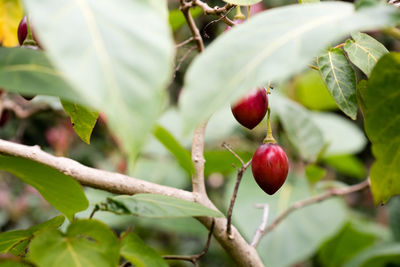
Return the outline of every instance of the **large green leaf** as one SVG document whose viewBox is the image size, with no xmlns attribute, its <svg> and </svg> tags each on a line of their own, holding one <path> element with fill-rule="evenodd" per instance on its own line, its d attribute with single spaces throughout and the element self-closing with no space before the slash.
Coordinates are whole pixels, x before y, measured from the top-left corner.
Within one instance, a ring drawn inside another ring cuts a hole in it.
<svg viewBox="0 0 400 267">
<path fill-rule="evenodd" d="M 34 95 L 38 94 L 56 96 L 73 101 L 76 101 L 82 104 L 83 99 L 79 96 L 79 92 L 73 90 L 73 88 L 68 85 L 60 72 L 53 67 L 43 52 L 31 49 L 21 48 L 4 48 L 0 47 L 0 87 L 13 92 L 18 92 L 29 95 Z"/>
<path fill-rule="evenodd" d="M 353 257 L 358 253 L 364 249 L 372 245 L 376 238 L 373 234 L 357 229 L 353 224 L 347 223 L 336 236 L 326 242 L 320 249 L 318 257 L 323 266 L 328 267 L 332 267 L 343 266 L 343 264 Z"/>
<path fill-rule="evenodd" d="M 143 143 L 148 137 L 162 109 L 162 105 L 166 94 L 164 89 L 167 85 L 171 77 L 174 48 L 170 30 L 168 25 L 166 1 L 157 1 L 153 0 L 139 1 L 124 0 L 112 1 L 100 0 L 102 1 L 84 0 L 80 1 L 44 0 L 39 3 L 34 0 L 25 0 L 25 5 L 35 24 L 35 32 L 53 64 L 64 73 L 69 82 L 79 91 L 83 99 L 106 114 L 110 128 L 121 140 L 126 151 L 132 156 L 137 155 Z"/>
<path fill-rule="evenodd" d="M 382 244 L 374 246 L 369 249 L 364 251 L 355 257 L 350 261 L 342 267 L 360 267 L 358 266 L 367 267 L 381 267 L 398 266 L 400 263 L 400 243 L 389 243 L 385 244 Z"/>
<path fill-rule="evenodd" d="M 221 173 L 225 175 L 231 173 L 241 166 L 241 162 L 230 152 L 227 150 L 209 150 L 204 152 L 204 156 L 206 161 L 205 164 L 205 169 L 204 171 L 206 176 L 207 176 L 213 173 Z M 249 161 L 253 156 L 253 152 L 243 151 L 235 151 L 235 153 L 239 155 L 242 159 L 245 162 Z"/>
<path fill-rule="evenodd" d="M 163 127 L 159 125 L 157 125 L 154 131 L 154 135 L 160 143 L 162 143 L 168 150 L 177 160 L 179 164 L 190 176 L 194 173 L 194 169 L 190 153 L 188 150 L 183 147 L 169 131 Z"/>
<path fill-rule="evenodd" d="M 296 149 L 303 159 L 310 161 L 315 161 L 323 148 L 325 143 L 324 138 L 320 129 L 312 119 L 309 112 L 304 108 L 298 104 L 284 97 L 274 95 L 270 97 L 271 108 L 272 112 L 276 111 L 288 137 L 291 143 Z"/>
<path fill-rule="evenodd" d="M 346 41 L 344 48 L 350 60 L 368 76 L 369 76 L 373 68 L 377 62 L 380 58 L 389 51 L 379 42 L 370 36 L 364 33 L 357 32 L 352 34 L 353 41 L 350 39 Z"/>
<path fill-rule="evenodd" d="M 311 118 L 321 131 L 323 136 L 324 142 L 328 143 L 328 146 L 324 154 L 324 156 L 340 155 L 345 154 L 355 154 L 361 152 L 365 147 L 367 143 L 367 140 L 362 130 L 348 119 L 344 117 L 332 113 L 316 112 L 311 112 Z"/>
<path fill-rule="evenodd" d="M 82 140 L 88 144 L 90 143 L 90 137 L 93 129 L 96 123 L 99 113 L 88 109 L 86 107 L 66 101 L 62 101 L 62 105 L 66 113 L 70 116 L 73 127 L 75 131 Z"/>
<path fill-rule="evenodd" d="M 174 31 L 174 32 L 186 24 L 186 20 L 181 10 L 177 9 L 176 9 L 169 11 L 169 23 L 171 27 L 172 31 Z M 196 6 L 196 7 L 190 9 L 190 14 L 191 14 L 194 19 L 203 13 L 203 9 L 200 7 Z"/>
<path fill-rule="evenodd" d="M 108 202 L 107 209 L 111 211 L 121 212 L 127 214 L 131 214 L 139 216 L 160 218 L 163 217 L 188 217 L 199 216 L 222 217 L 223 215 L 219 212 L 208 208 L 200 204 L 167 196 L 155 194 L 138 194 L 131 196 L 123 195 L 110 198 L 107 199 Z"/>
<path fill-rule="evenodd" d="M 290 266 L 313 255 L 314 253 L 324 241 L 340 230 L 345 221 L 346 215 L 345 205 L 341 199 L 332 199 L 297 210 L 292 213 L 284 220 L 271 232 L 264 236 L 257 248 L 257 250 L 265 265 L 276 267 Z M 310 197 L 312 194 L 307 180 L 303 177 L 294 176 L 290 173 L 287 181 L 279 191 L 272 196 L 268 196 L 258 187 L 253 178 L 250 170 L 246 170 L 242 182 L 239 188 L 237 200 L 233 212 L 233 222 L 241 231 L 250 243 L 254 235 L 262 220 L 263 210 L 254 207 L 254 203 L 263 203 L 268 204 L 269 210 L 267 224 L 268 225 L 290 205 L 296 201 Z M 225 200 L 228 203 L 234 184 L 234 179 L 232 179 L 227 188 L 227 192 Z"/>
<path fill-rule="evenodd" d="M 120 254 L 126 259 L 133 265 L 137 267 L 167 267 L 169 266 L 159 254 L 155 250 L 148 246 L 134 233 L 130 232 L 130 233 L 123 234 L 123 237 L 121 241 L 121 249 Z"/>
<path fill-rule="evenodd" d="M 334 48 L 317 57 L 317 63 L 322 77 L 330 93 L 335 100 L 339 108 L 352 119 L 356 118 L 358 106 L 356 96 L 356 79 L 354 70 L 353 70 L 343 52 L 340 48 Z"/>
<path fill-rule="evenodd" d="M 336 155 L 325 157 L 323 159 L 323 163 L 324 163 L 332 167 L 337 171 L 342 174 L 361 179 L 365 178 L 367 174 L 366 168 L 361 160 L 354 156 L 349 154 L 350 155 Z"/>
<path fill-rule="evenodd" d="M 359 89 L 360 99 L 362 109 L 364 117 L 364 126 L 368 137 L 372 143 L 372 152 L 376 159 L 370 170 L 371 187 L 375 203 L 383 202 L 384 203 L 388 201 L 390 197 L 400 193 L 400 140 L 399 136 L 400 128 L 400 107 L 399 103 L 400 99 L 400 53 L 393 53 L 383 56 L 378 62 L 372 72 L 367 86 Z"/>
<path fill-rule="evenodd" d="M 44 231 L 34 237 L 29 248 L 28 258 L 38 266 L 55 267 L 114 267 L 118 265 L 119 259 L 119 246 L 117 238 L 107 225 L 95 220 L 80 220 L 72 223 L 65 234 L 55 229 Z"/>
<path fill-rule="evenodd" d="M 185 78 L 184 90 L 180 99 L 181 114 L 184 118 L 186 132 L 204 121 L 223 105 L 236 100 L 246 92 L 256 87 L 263 86 L 271 82 L 281 81 L 300 71 L 327 45 L 353 31 L 361 29 L 367 30 L 391 24 L 400 17 L 396 17 L 398 11 L 395 7 L 382 6 L 365 9 L 355 12 L 352 4 L 341 2 L 324 2 L 315 4 L 299 5 L 294 5 L 271 9 L 252 17 L 245 23 L 237 26 L 219 37 L 199 56 L 195 59 L 189 68 Z"/>
<path fill-rule="evenodd" d="M 18 245 L 23 243 L 22 252 L 24 252 L 30 240 L 37 233 L 45 229 L 54 228 L 58 228 L 64 222 L 65 218 L 62 214 L 50 220 L 34 226 L 28 229 L 24 230 L 18 230 L 0 233 L 0 253 L 7 253 L 11 252 L 11 253 L 19 255 L 19 251 L 14 250 Z"/>
<path fill-rule="evenodd" d="M 11 156 L 0 155 L 0 169 L 11 173 L 18 177 L 25 182 L 36 188 L 47 201 L 62 213 L 66 215 L 69 220 L 73 220 L 73 217 L 76 212 L 84 210 L 88 207 L 88 202 L 82 189 L 78 182 L 71 177 L 64 174 L 52 168 L 28 159 Z"/>
</svg>

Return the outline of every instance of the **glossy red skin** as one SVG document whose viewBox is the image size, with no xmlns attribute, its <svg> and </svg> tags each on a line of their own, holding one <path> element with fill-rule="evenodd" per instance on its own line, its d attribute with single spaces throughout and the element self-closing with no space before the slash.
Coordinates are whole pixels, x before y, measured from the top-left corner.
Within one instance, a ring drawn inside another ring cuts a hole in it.
<svg viewBox="0 0 400 267">
<path fill-rule="evenodd" d="M 19 44 L 22 45 L 25 40 L 27 36 L 28 31 L 27 28 L 27 19 L 25 15 L 20 22 L 20 23 L 18 27 L 17 35 L 18 35 Z"/>
<path fill-rule="evenodd" d="M 252 159 L 252 172 L 255 179 L 260 188 L 268 194 L 271 195 L 278 191 L 284 183 L 287 177 L 289 168 L 289 164 L 288 159 L 285 152 L 279 145 L 275 144 L 262 144 L 255 152 Z"/>
<path fill-rule="evenodd" d="M 260 123 L 263 119 L 268 109 L 268 99 L 265 88 L 260 88 L 250 92 L 241 99 L 235 104 L 230 107 L 235 118 L 240 124 L 249 129 L 252 129 Z"/>
</svg>

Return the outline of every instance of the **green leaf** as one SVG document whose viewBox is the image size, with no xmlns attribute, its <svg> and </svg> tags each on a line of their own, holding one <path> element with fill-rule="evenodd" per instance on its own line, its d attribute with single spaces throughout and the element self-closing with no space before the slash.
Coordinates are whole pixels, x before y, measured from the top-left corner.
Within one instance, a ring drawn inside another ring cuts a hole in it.
<svg viewBox="0 0 400 267">
<path fill-rule="evenodd" d="M 400 181 L 399 177 L 400 171 L 400 140 L 399 136 L 400 128 L 400 107 L 399 103 L 400 97 L 400 53 L 391 53 L 382 57 L 378 62 L 372 72 L 366 87 L 361 87 L 359 92 L 362 104 L 361 106 L 364 117 L 364 125 L 366 133 L 372 144 L 372 151 L 376 160 L 370 169 L 371 187 L 375 203 L 387 202 L 392 195 L 400 194 Z"/>
<path fill-rule="evenodd" d="M 373 68 L 379 59 L 385 54 L 389 52 L 382 44 L 367 34 L 358 32 L 352 34 L 353 41 L 350 39 L 346 41 L 344 48 L 351 62 L 359 68 L 368 76 L 369 76 Z"/>
<path fill-rule="evenodd" d="M 335 100 L 339 108 L 347 115 L 354 120 L 356 117 L 357 113 L 356 84 L 356 80 L 354 71 L 348 62 L 343 52 L 340 48 L 335 48 L 329 50 L 325 53 L 317 57 L 317 63 L 322 77 L 330 93 Z"/>
<path fill-rule="evenodd" d="M 177 160 L 180 166 L 191 176 L 194 172 L 194 168 L 191 157 L 190 152 L 182 146 L 170 132 L 163 127 L 159 125 L 157 125 L 153 133 L 157 140 L 165 146 L 168 150 Z"/>
<path fill-rule="evenodd" d="M 356 30 L 367 30 L 390 25 L 397 21 L 400 17 L 396 17 L 398 11 L 395 7 L 382 6 L 366 9 L 355 13 L 353 4 L 341 2 L 323 2 L 309 5 L 293 5 L 270 9 L 250 18 L 246 23 L 234 27 L 229 31 L 221 35 L 205 49 L 204 53 L 196 57 L 186 73 L 183 92 L 180 98 L 180 106 L 185 125 L 185 131 L 188 132 L 209 118 L 214 112 L 230 102 L 234 102 L 246 93 L 254 88 L 281 81 L 300 71 L 325 47 L 330 43 L 335 41 Z"/>
<path fill-rule="evenodd" d="M 38 94 L 43 95 L 58 96 L 63 99 L 67 99 L 72 101 L 76 101 L 80 103 L 83 101 L 79 95 L 79 92 L 74 91 L 74 89 L 68 85 L 61 73 L 54 68 L 42 51 L 23 48 L 6 48 L 0 47 L 0 87 L 1 87 L 8 91 L 30 95 L 34 95 Z"/>
<path fill-rule="evenodd" d="M 188 217 L 199 216 L 222 217 L 223 215 L 219 212 L 208 208 L 200 204 L 167 196 L 155 194 L 138 194 L 131 196 L 123 195 L 110 198 L 107 199 L 109 209 L 116 205 L 117 211 L 123 210 L 126 213 L 138 216 L 159 218 L 166 217 Z"/>
<path fill-rule="evenodd" d="M 60 215 L 50 220 L 40 224 L 34 226 L 30 228 L 25 230 L 21 230 L 11 231 L 0 233 L 0 253 L 8 253 L 10 252 L 14 254 L 20 255 L 22 251 L 23 255 L 29 242 L 33 237 L 37 233 L 45 229 L 56 228 L 62 225 L 66 217 Z M 19 248 L 21 250 L 15 251 L 14 249 L 23 242 L 24 246 Z"/>
<path fill-rule="evenodd" d="M 78 135 L 85 143 L 90 144 L 90 137 L 97 120 L 99 113 L 88 109 L 85 107 L 80 105 L 65 101 L 61 101 L 63 107 L 66 113 L 70 116 L 73 127 L 75 131 Z"/>
<path fill-rule="evenodd" d="M 331 267 L 343 266 L 343 264 L 353 257 L 358 253 L 364 249 L 372 245 L 377 237 L 369 233 L 361 231 L 350 223 L 347 223 L 336 236 L 326 242 L 320 249 L 318 257 L 319 261 L 321 262 L 322 266 Z"/>
<path fill-rule="evenodd" d="M 348 176 L 360 179 L 364 179 L 366 177 L 367 173 L 364 165 L 363 162 L 356 157 L 352 155 L 338 155 L 334 156 L 330 156 L 323 158 L 323 163 L 327 164 L 335 169 L 340 173 Z"/>
<path fill-rule="evenodd" d="M 346 211 L 344 202 L 338 198 L 328 200 L 305 207 L 292 213 L 279 224 L 274 230 L 263 237 L 258 245 L 257 250 L 264 263 L 266 266 L 281 267 L 291 266 L 312 256 L 322 243 L 340 230 L 346 219 Z M 257 185 L 254 180 L 250 170 L 247 170 L 240 185 L 233 214 L 233 224 L 239 228 L 246 240 L 251 241 L 262 220 L 263 214 L 263 210 L 254 207 L 254 203 L 263 203 L 267 204 L 269 208 L 267 226 L 279 215 L 295 202 L 312 196 L 308 182 L 304 177 L 295 176 L 291 173 L 283 186 L 278 192 L 271 196 L 266 195 Z M 231 179 L 226 189 L 225 200 L 228 204 L 234 185 L 235 179 Z"/>
<path fill-rule="evenodd" d="M 114 267 L 118 265 L 119 259 L 119 246 L 117 238 L 107 225 L 95 220 L 80 220 L 72 223 L 65 234 L 55 229 L 44 231 L 34 237 L 29 248 L 28 259 L 39 266 L 53 267 Z"/>
<path fill-rule="evenodd" d="M 124 150 L 134 158 L 151 133 L 158 117 L 162 110 L 166 94 L 164 89 L 168 84 L 171 78 L 174 46 L 169 26 L 167 22 L 167 13 L 166 1 L 156 1 L 152 0 L 140 1 L 123 0 L 117 1 L 75 1 L 67 3 L 63 0 L 43 0 L 39 6 L 35 0 L 25 0 L 25 6 L 35 22 L 35 31 L 50 60 L 58 69 L 62 71 L 69 82 L 80 94 L 85 101 L 98 110 L 104 111 L 107 116 L 109 127 L 122 142 Z M 48 14 L 63 14 L 49 23 Z"/>
<path fill-rule="evenodd" d="M 209 150 L 204 152 L 204 156 L 206 161 L 205 164 L 205 169 L 204 171 L 206 176 L 207 176 L 213 173 L 221 173 L 225 175 L 229 174 L 236 170 L 233 164 L 237 167 L 241 167 L 241 162 L 230 152 L 226 150 Z M 235 151 L 242 159 L 245 162 L 249 161 L 252 158 L 253 154 L 252 152 L 242 151 Z"/>
<path fill-rule="evenodd" d="M 287 135 L 291 143 L 303 159 L 312 162 L 316 160 L 320 152 L 324 147 L 324 141 L 322 133 L 315 123 L 311 118 L 310 113 L 304 108 L 298 104 L 284 97 L 276 95 L 270 95 L 269 97 L 271 105 L 270 105 L 272 112 L 276 111 Z"/>
<path fill-rule="evenodd" d="M 186 20 L 181 10 L 178 9 L 174 9 L 169 12 L 169 23 L 173 32 L 177 31 L 180 28 L 184 25 L 186 24 Z M 202 14 L 203 13 L 203 9 L 200 7 L 196 6 L 196 7 L 190 9 L 190 12 L 193 18 L 195 18 Z"/>
<path fill-rule="evenodd" d="M 400 240 L 400 196 L 395 196 L 397 197 L 393 197 L 389 203 L 388 207 L 389 219 L 390 228 L 394 238 L 398 243 Z"/>
<path fill-rule="evenodd" d="M 372 247 L 364 251 L 358 255 L 353 259 L 344 265 L 343 267 L 360 267 L 358 266 L 367 267 L 379 267 L 398 266 L 400 263 L 400 243 L 388 243 L 386 244 L 380 244 Z"/>
<path fill-rule="evenodd" d="M 14 259 L 0 259 L 0 267 L 32 267 L 32 264 L 28 262 L 21 258 L 16 258 Z"/>
<path fill-rule="evenodd" d="M 323 178 L 326 174 L 326 170 L 325 169 L 314 164 L 307 165 L 307 166 L 305 170 L 305 174 L 308 180 L 313 183 L 317 182 Z"/>
<path fill-rule="evenodd" d="M 230 3 L 235 5 L 246 6 L 253 5 L 257 3 L 263 1 L 261 0 L 222 0 L 225 2 Z"/>
<path fill-rule="evenodd" d="M 64 174 L 50 167 L 27 159 L 10 156 L 0 155 L 0 169 L 11 173 L 18 177 L 25 182 L 36 188 L 47 201 L 66 216 L 71 222 L 75 213 L 84 210 L 88 207 L 88 201 L 79 183 L 71 177 Z"/>
<path fill-rule="evenodd" d="M 317 3 L 321 1 L 319 0 L 299 0 L 299 3 L 303 4 L 310 3 Z"/>
<path fill-rule="evenodd" d="M 134 233 L 130 232 L 131 233 L 126 233 L 122 235 L 123 237 L 121 243 L 121 249 L 120 254 L 126 259 L 133 265 L 137 267 L 167 267 L 169 266 L 165 261 L 155 250 L 148 246 Z"/>
<path fill-rule="evenodd" d="M 355 154 L 360 152 L 364 149 L 367 144 L 367 140 L 362 130 L 350 120 L 348 119 L 333 113 L 321 112 L 311 112 L 311 118 L 321 131 L 323 136 L 324 142 L 328 143 L 328 147 L 323 156 L 325 157 L 327 156 L 349 154 Z"/>
<path fill-rule="evenodd" d="M 316 110 L 329 110 L 336 109 L 337 107 L 336 103 L 332 97 L 329 93 L 327 88 L 318 72 L 314 70 L 310 70 L 296 78 L 294 83 L 295 93 L 296 100 L 304 106 L 309 109 Z"/>
</svg>

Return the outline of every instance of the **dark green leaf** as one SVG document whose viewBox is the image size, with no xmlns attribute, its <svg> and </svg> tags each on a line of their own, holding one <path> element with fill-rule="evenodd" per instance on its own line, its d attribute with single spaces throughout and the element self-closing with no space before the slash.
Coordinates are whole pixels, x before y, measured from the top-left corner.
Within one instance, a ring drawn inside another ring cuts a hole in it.
<svg viewBox="0 0 400 267">
<path fill-rule="evenodd" d="M 362 104 L 362 109 L 364 117 L 364 126 L 368 137 L 372 143 L 372 151 L 376 159 L 370 170 L 371 188 L 374 198 L 375 203 L 387 202 L 392 195 L 400 194 L 400 181 L 399 177 L 400 169 L 400 140 L 399 136 L 400 128 L 400 107 L 399 103 L 400 99 L 400 53 L 391 53 L 382 57 L 378 62 L 372 72 L 368 83 L 366 87 L 362 87 L 359 92 Z"/>
<path fill-rule="evenodd" d="M 118 240 L 114 233 L 104 224 L 95 220 L 80 220 L 72 223 L 65 234 L 55 229 L 44 231 L 35 236 L 32 241 L 30 246 L 28 255 L 30 260 L 39 266 L 54 267 L 114 267 L 118 265 L 119 259 L 119 247 Z"/>
<path fill-rule="evenodd" d="M 389 243 L 387 244 L 380 244 L 372 247 L 364 251 L 358 255 L 353 259 L 344 265 L 343 267 L 360 267 L 358 266 L 367 267 L 381 267 L 398 266 L 400 263 L 400 243 Z"/>
<path fill-rule="evenodd" d="M 41 94 L 42 95 L 58 96 L 62 98 L 82 103 L 83 99 L 81 99 L 78 92 L 74 91 L 74 88 L 69 86 L 60 72 L 53 67 L 43 52 L 31 49 L 21 48 L 8 48 L 0 47 L 0 87 L 8 91 L 17 92 L 24 94 L 31 95 Z"/>
<path fill-rule="evenodd" d="M 65 219 L 65 216 L 60 215 L 50 220 L 40 224 L 34 226 L 26 230 L 19 230 L 0 233 L 0 253 L 17 252 L 14 254 L 19 255 L 19 252 L 24 251 L 33 235 L 45 229 L 56 228 L 62 225 Z M 20 247 L 18 251 L 13 251 L 13 249 L 21 243 L 24 243 L 24 246 Z"/>
<path fill-rule="evenodd" d="M 47 201 L 65 215 L 71 222 L 75 213 L 84 210 L 88 207 L 88 201 L 79 183 L 71 177 L 64 174 L 54 169 L 39 163 L 27 159 L 9 156 L 0 155 L 0 169 L 11 173 L 18 177 L 25 182 L 36 188 Z"/>
<path fill-rule="evenodd" d="M 305 168 L 305 173 L 308 180 L 313 183 L 317 182 L 323 178 L 326 174 L 326 170 L 314 164 L 310 164 L 312 165 L 307 165 L 306 170 Z"/>
<path fill-rule="evenodd" d="M 62 105 L 66 113 L 70 116 L 73 127 L 75 131 L 82 140 L 88 144 L 90 144 L 90 137 L 93 129 L 96 123 L 99 113 L 88 109 L 86 107 L 66 101 L 62 101 Z"/>
<path fill-rule="evenodd" d="M 157 125 L 154 131 L 154 135 L 160 143 L 162 143 L 168 150 L 177 160 L 179 164 L 190 176 L 194 173 L 194 169 L 191 157 L 190 152 L 183 147 L 170 132 L 163 127 L 159 125 Z"/>
<path fill-rule="evenodd" d="M 134 233 L 130 232 L 130 233 L 123 234 L 123 237 L 121 243 L 121 249 L 120 254 L 132 264 L 136 267 L 167 267 L 169 266 L 159 254 L 155 250 L 148 246 Z"/>
<path fill-rule="evenodd" d="M 354 71 L 348 62 L 343 52 L 339 47 L 334 49 L 331 49 L 317 58 L 317 63 L 322 77 L 330 93 L 336 102 L 339 108 L 347 115 L 354 120 L 357 114 L 356 85 L 356 80 Z"/>
<path fill-rule="evenodd" d="M 28 12 L 35 22 L 35 33 L 43 46 L 51 62 L 64 73 L 67 80 L 76 88 L 83 100 L 98 110 L 105 111 L 109 128 L 120 140 L 126 152 L 134 158 L 151 133 L 158 117 L 162 110 L 166 94 L 164 89 L 168 84 L 171 78 L 174 46 L 169 26 L 166 19 L 168 15 L 166 1 L 145 0 L 141 1 L 122 0 L 116 1 L 78 1 L 66 2 L 62 0 L 44 0 L 38 5 L 36 0 L 25 0 L 25 6 Z M 55 19 L 49 22 L 49 14 L 62 14 Z"/>
<path fill-rule="evenodd" d="M 369 76 L 373 68 L 377 62 L 380 58 L 380 57 L 389 52 L 384 45 L 368 35 L 363 33 L 358 32 L 352 34 L 353 41 L 350 39 L 346 41 L 344 48 L 350 60 L 354 64 L 359 68 L 368 76 Z"/>
<path fill-rule="evenodd" d="M 138 216 L 159 218 L 164 217 L 186 217 L 199 216 L 222 217 L 222 214 L 197 203 L 157 194 L 135 194 L 137 195 L 130 196 L 122 195 L 106 199 L 109 203 L 118 207 L 117 212 L 123 211 L 127 211 L 131 214 Z"/>
<path fill-rule="evenodd" d="M 347 175 L 351 177 L 362 179 L 366 177 L 367 173 L 364 165 L 363 162 L 356 157 L 352 155 L 334 155 L 336 156 L 331 156 L 323 158 L 323 163 L 324 163 L 332 167 L 342 174 Z"/>
<path fill-rule="evenodd" d="M 276 95 L 270 95 L 271 110 L 276 111 L 288 137 L 291 143 L 296 149 L 303 159 L 312 162 L 316 160 L 320 152 L 324 147 L 324 139 L 321 131 L 312 119 L 309 112 L 304 108 L 295 102 L 283 97 Z"/>
<path fill-rule="evenodd" d="M 398 11 L 395 7 L 381 6 L 355 12 L 353 4 L 341 2 L 323 2 L 307 5 L 293 5 L 270 9 L 250 18 L 246 23 L 234 27 L 229 31 L 221 35 L 194 60 L 186 73 L 184 89 L 180 98 L 181 113 L 184 119 L 186 133 L 209 118 L 215 111 L 236 100 L 252 89 L 272 83 L 285 80 L 295 73 L 299 72 L 325 47 L 330 43 L 335 41 L 356 30 L 366 30 L 391 25 L 397 21 L 400 17 L 396 17 Z"/>
<path fill-rule="evenodd" d="M 375 236 L 369 233 L 360 231 L 350 223 L 347 223 L 342 229 L 339 233 L 329 240 L 320 248 L 319 255 L 319 260 L 322 264 L 322 266 L 328 267 L 332 267 L 343 266 L 343 264 L 353 257 L 358 253 L 364 249 L 372 245 L 376 238 Z"/>
<path fill-rule="evenodd" d="M 393 234 L 394 239 L 398 242 L 400 241 L 400 196 L 394 196 L 389 203 L 388 207 L 389 219 L 390 227 Z"/>
</svg>

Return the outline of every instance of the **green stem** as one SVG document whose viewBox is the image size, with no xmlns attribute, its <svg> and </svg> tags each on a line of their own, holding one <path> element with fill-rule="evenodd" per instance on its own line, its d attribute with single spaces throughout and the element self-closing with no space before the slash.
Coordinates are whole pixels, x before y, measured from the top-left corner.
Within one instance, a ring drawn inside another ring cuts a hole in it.
<svg viewBox="0 0 400 267">
<path fill-rule="evenodd" d="M 268 107 L 267 114 L 267 135 L 263 142 L 264 143 L 268 144 L 272 144 L 276 143 L 276 141 L 274 137 L 273 137 L 271 124 L 270 121 L 270 107 Z"/>
</svg>

